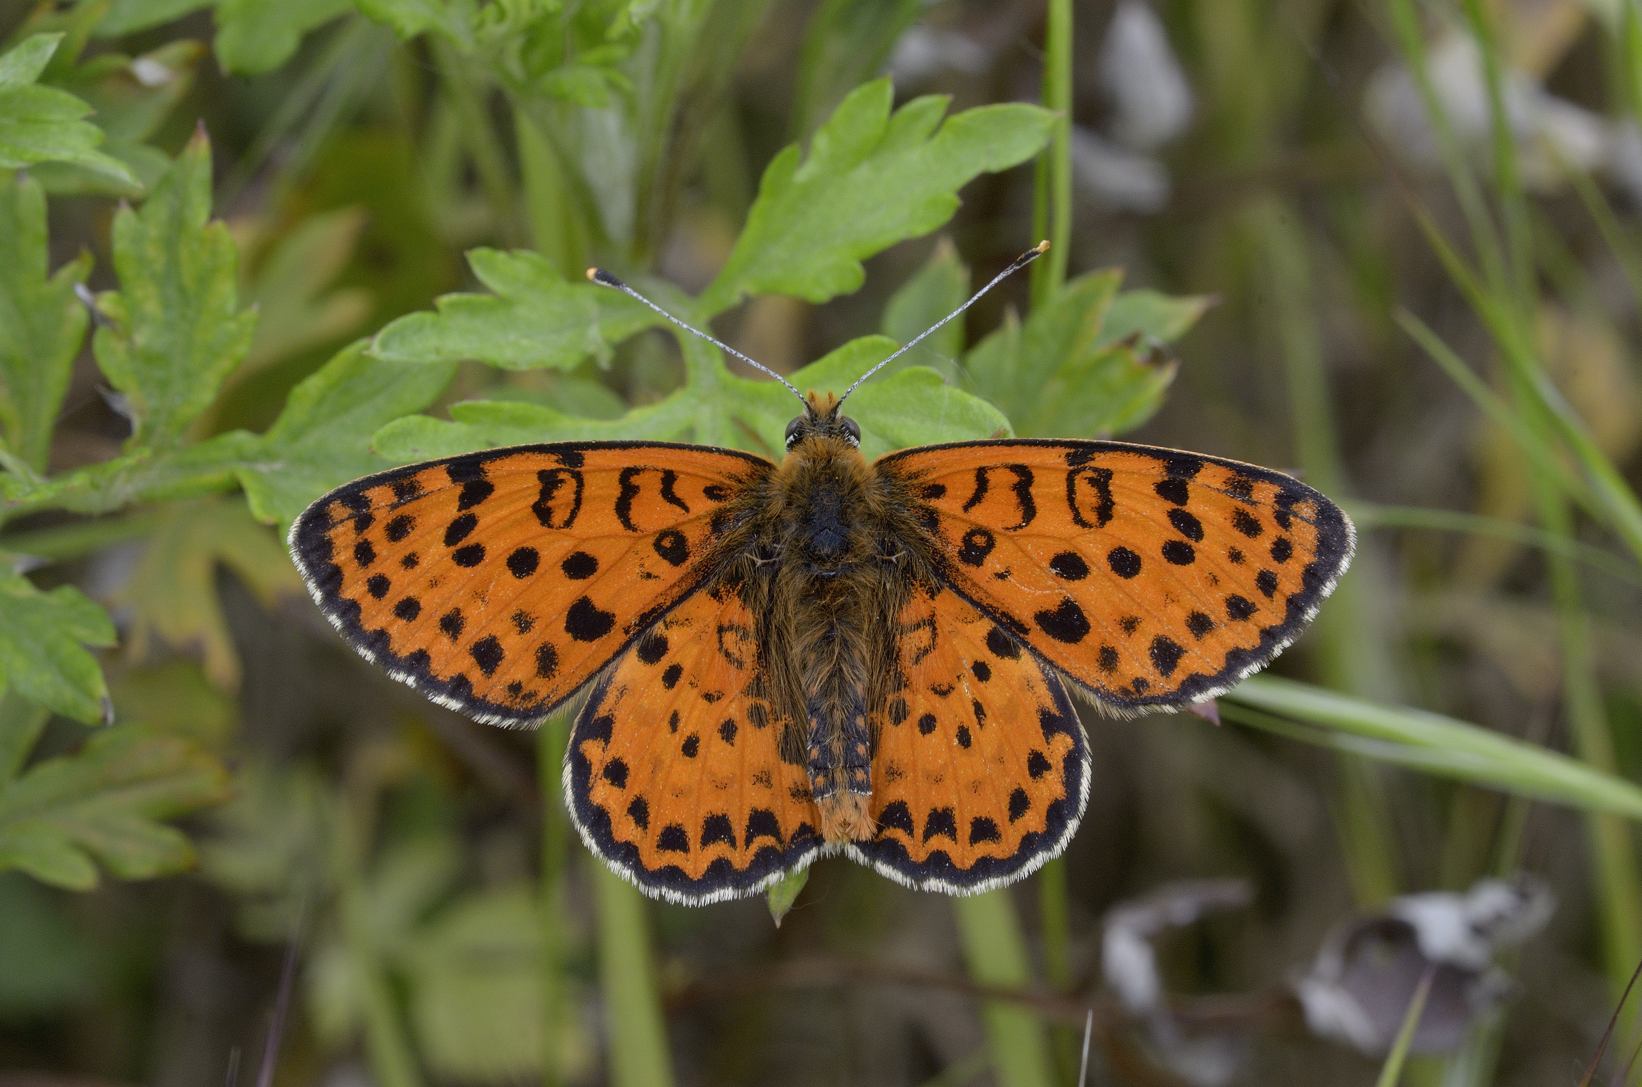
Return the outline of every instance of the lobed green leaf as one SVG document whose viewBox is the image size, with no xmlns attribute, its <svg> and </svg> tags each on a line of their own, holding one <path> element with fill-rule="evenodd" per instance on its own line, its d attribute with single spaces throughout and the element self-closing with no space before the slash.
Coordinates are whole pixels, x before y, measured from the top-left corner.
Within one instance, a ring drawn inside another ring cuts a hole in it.
<svg viewBox="0 0 1642 1087">
<path fill-rule="evenodd" d="M 373 340 L 370 350 L 377 358 L 404 363 L 453 362 L 474 359 L 502 369 L 572 368 L 590 355 L 605 361 L 613 344 L 660 319 L 620 293 L 588 283 L 568 283 L 540 254 L 479 249 L 468 254 L 473 272 L 493 294 L 454 294 L 437 299 L 435 313 L 414 313 L 391 322 Z"/>
<path fill-rule="evenodd" d="M 162 25 L 175 20 L 191 12 L 209 7 L 213 0 L 112 0 L 107 13 L 97 26 L 96 31 L 99 37 L 113 38 Z"/>
<path fill-rule="evenodd" d="M 452 405 L 449 421 L 420 416 L 398 419 L 380 428 L 372 444 L 383 457 L 402 463 L 445 457 L 480 449 L 557 441 L 638 440 L 689 441 L 702 408 L 697 400 L 680 391 L 660 401 L 635 408 L 613 419 L 578 417 L 541 405 L 516 401 L 471 401 Z"/>
<path fill-rule="evenodd" d="M 255 313 L 238 309 L 236 280 L 237 250 L 225 225 L 209 222 L 211 181 L 210 146 L 203 133 L 197 134 L 139 211 L 124 207 L 114 219 L 114 263 L 121 289 L 98 296 L 98 305 L 109 321 L 95 332 L 93 343 L 98 362 L 110 382 L 126 397 L 135 427 L 130 446 L 171 447 L 180 442 L 189 424 L 209 406 L 228 375 L 246 355 L 254 331 Z"/>
<path fill-rule="evenodd" d="M 115 628 L 105 612 L 76 589 L 65 585 L 44 593 L 18 575 L 0 576 L 0 691 L 9 686 L 22 697 L 77 720 L 92 722 L 102 719 L 108 690 L 97 662 L 86 647 L 106 647 L 115 643 Z"/>
<path fill-rule="evenodd" d="M 79 891 L 96 885 L 98 864 L 120 878 L 147 878 L 180 870 L 193 863 L 194 852 L 186 836 L 161 821 L 225 799 L 229 791 L 226 771 L 214 758 L 188 740 L 143 727 L 126 725 L 98 732 L 75 754 L 42 761 L 0 789 L 0 870 L 19 869 L 46 883 Z"/>
<path fill-rule="evenodd" d="M 470 0 L 361 0 L 352 0 L 362 14 L 389 27 L 402 39 L 407 40 L 430 32 L 465 47 L 471 47 L 475 14 L 474 5 Z"/>
<path fill-rule="evenodd" d="M 1048 303 L 1033 310 L 1023 325 L 1010 320 L 976 346 L 964 360 L 964 386 L 1002 408 L 1022 434 L 1046 437 L 1082 437 L 1113 434 L 1137 426 L 1157 410 L 1177 368 L 1173 362 L 1156 355 L 1151 344 L 1182 333 L 1189 325 L 1188 306 L 1160 296 L 1134 298 L 1151 292 L 1119 292 L 1120 272 L 1090 273 L 1066 284 Z"/>
<path fill-rule="evenodd" d="M 882 333 L 904 346 L 961 305 L 971 293 L 969 271 L 950 241 L 943 237 L 938 242 L 926 263 L 892 295 L 885 308 L 881 324 Z M 957 361 L 964 351 L 965 336 L 962 321 L 953 321 L 934 333 L 906 356 L 907 362 L 928 365 L 950 379 L 957 375 Z"/>
<path fill-rule="evenodd" d="M 136 186 L 136 178 L 124 164 L 96 149 L 103 139 L 102 131 L 83 119 L 92 109 L 85 101 L 66 91 L 36 83 L 63 38 L 61 34 L 41 34 L 30 37 L 0 57 L 0 168 L 17 169 L 48 162 L 64 162 L 82 165 L 123 184 Z"/>
<path fill-rule="evenodd" d="M 270 71 L 290 60 L 305 33 L 354 9 L 351 0 L 217 0 L 215 16 L 218 30 L 214 43 L 214 51 L 225 72 L 237 74 L 252 74 Z"/>
<path fill-rule="evenodd" d="M 1014 166 L 1036 153 L 1048 139 L 1052 118 L 1046 110 L 1023 104 L 978 107 L 942 121 L 948 100 L 938 97 L 918 98 L 891 114 L 893 93 L 888 80 L 878 80 L 854 90 L 814 135 L 807 159 L 794 144 L 779 153 L 766 170 L 745 227 L 723 269 L 701 299 L 701 310 L 716 314 L 751 293 L 775 292 L 818 302 L 857 289 L 865 278 L 861 260 L 899 241 L 927 233 L 947 221 L 958 207 L 957 190 L 977 175 Z"/>
<path fill-rule="evenodd" d="M 512 401 L 476 401 L 453 405 L 449 422 L 420 416 L 393 421 L 376 433 L 375 448 L 389 459 L 404 462 L 447 456 L 476 449 L 554 441 L 629 439 L 697 442 L 778 457 L 785 425 L 803 409 L 788 390 L 772 380 L 741 378 L 720 369 L 710 377 L 675 391 L 661 401 L 637 407 L 616 418 L 578 418 L 542 405 Z M 983 400 L 949 385 L 933 370 L 914 366 L 870 381 L 849 399 L 848 411 L 863 427 L 862 450 L 870 457 L 904 446 L 980 438 L 1008 432 L 1008 418 Z M 875 336 L 854 340 L 790 376 L 799 389 L 840 392 L 861 373 L 894 350 L 894 341 Z"/>
<path fill-rule="evenodd" d="M 136 178 L 135 183 L 111 177 L 104 171 L 67 161 L 44 163 L 32 170 L 49 193 L 95 193 L 135 197 L 157 182 L 170 167 L 170 156 L 147 143 L 191 89 L 206 48 L 201 42 L 173 41 L 134 58 L 115 53 L 100 53 L 63 72 L 59 85 L 88 103 L 104 136 L 103 151 L 127 165 Z"/>
<path fill-rule="evenodd" d="M 73 362 L 83 341 L 89 315 L 74 293 L 90 271 L 90 259 L 85 255 L 49 274 L 45 194 L 39 182 L 24 175 L 0 182 L 0 433 L 12 451 L 34 470 L 44 470 L 56 419 L 68 386 Z"/>
<path fill-rule="evenodd" d="M 430 1066 L 442 1078 L 472 1082 L 503 1082 L 527 1077 L 541 1068 L 549 1050 L 544 1038 L 541 951 L 541 914 L 530 885 L 519 884 L 466 894 L 421 927 L 404 948 L 403 966 L 418 1043 Z"/>
<path fill-rule="evenodd" d="M 238 473 L 255 517 L 285 525 L 321 493 L 348 480 L 404 462 L 390 453 L 387 460 L 371 449 L 371 435 L 386 423 L 426 407 L 444 390 L 455 370 L 452 363 L 401 365 L 368 355 L 362 341 L 343 350 L 293 390 L 280 417 L 258 441 L 247 464 Z"/>
<path fill-rule="evenodd" d="M 1213 296 L 1170 296 L 1146 288 L 1121 293 L 1111 300 L 1096 346 L 1109 347 L 1136 337 L 1159 342 L 1171 342 L 1183 336 L 1215 302 Z"/>
</svg>

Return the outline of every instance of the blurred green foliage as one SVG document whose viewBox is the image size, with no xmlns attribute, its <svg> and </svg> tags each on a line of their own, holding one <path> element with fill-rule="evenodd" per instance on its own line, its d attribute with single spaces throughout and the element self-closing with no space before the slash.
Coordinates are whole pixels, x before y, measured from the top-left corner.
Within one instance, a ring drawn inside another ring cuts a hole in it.
<svg viewBox="0 0 1642 1087">
<path fill-rule="evenodd" d="M 0 806 L 0 1062 L 171 1084 L 220 1074 L 230 1050 L 253 1053 L 288 943 L 301 955 L 277 1078 L 307 1083 L 358 1057 L 377 1083 L 805 1080 L 767 1040 L 807 1024 L 813 1005 L 783 988 L 825 953 L 869 975 L 875 954 L 940 944 L 949 1082 L 984 1069 L 1011 1086 L 1071 1081 L 1073 1024 L 1093 997 L 1091 916 L 1119 893 L 1091 861 L 1056 864 L 1032 883 L 1042 914 L 1030 924 L 1010 894 L 915 905 L 866 875 L 797 880 L 763 903 L 682 914 L 647 902 L 568 846 L 550 750 L 538 785 L 529 749 L 398 692 L 341 649 L 305 601 L 279 541 L 290 520 L 324 489 L 389 465 L 492 446 L 559 439 L 656 438 L 777 452 L 791 397 L 581 273 L 601 262 L 693 324 L 727 326 L 768 345 L 799 388 L 839 389 L 964 300 L 982 273 L 1031 244 L 1026 205 L 1056 244 L 1022 316 L 999 297 L 943 329 L 851 400 L 868 452 L 999 434 L 1106 436 L 1161 422 L 1164 435 L 1234 434 L 1256 460 L 1289 455 L 1273 419 L 1289 416 L 1308 467 L 1332 491 L 1403 462 L 1348 409 L 1337 423 L 1318 356 L 1363 335 L 1379 350 L 1406 329 L 1508 438 L 1493 475 L 1531 479 L 1525 509 L 1484 508 L 1512 552 L 1457 561 L 1439 548 L 1397 550 L 1406 593 L 1373 547 L 1313 641 L 1326 691 L 1288 680 L 1252 684 L 1226 717 L 1339 754 L 1339 761 L 1175 724 L 1185 757 L 1125 725 L 1095 741 L 1102 787 L 1085 834 L 1127 866 L 1147 820 L 1153 847 L 1204 846 L 1190 862 L 1267 876 L 1278 893 L 1343 909 L 1341 885 L 1312 895 L 1323 855 L 1341 884 L 1381 888 L 1463 881 L 1520 863 L 1533 797 L 1580 811 L 1592 855 L 1563 891 L 1598 917 L 1594 971 L 1623 979 L 1642 939 L 1634 850 L 1642 679 L 1607 624 L 1634 595 L 1642 509 L 1627 471 L 1635 417 L 1602 432 L 1559 392 L 1568 366 L 1544 326 L 1568 310 L 1622 342 L 1571 254 L 1551 254 L 1544 209 L 1521 190 L 1498 83 L 1505 49 L 1483 4 L 1465 3 L 1442 25 L 1399 3 L 1382 50 L 1417 65 L 1428 40 L 1463 32 L 1481 43 L 1498 106 L 1488 166 L 1451 137 L 1439 93 L 1422 88 L 1458 212 L 1332 193 L 1315 208 L 1326 242 L 1301 238 L 1257 163 L 1276 130 L 1339 132 L 1261 13 L 1280 8 L 1309 35 L 1330 5 L 1166 5 L 1213 111 L 1197 152 L 1248 188 L 1194 195 L 1216 213 L 1125 245 L 1154 289 L 1126 289 L 1119 269 L 1064 275 L 1091 251 L 1071 224 L 1073 5 L 1049 4 L 1041 106 L 956 82 L 960 94 L 899 95 L 879 72 L 935 13 L 916 4 L 821 0 L 803 25 L 736 0 L 85 0 L 0 17 Z M 1569 720 L 1571 756 L 1445 657 L 1531 630 L 1550 646 L 1538 688 L 1512 675 L 1532 712 Z M 1373 220 L 1391 208 L 1413 221 L 1403 248 L 1439 256 L 1448 310 L 1391 309 L 1397 258 L 1375 252 Z M 1286 366 L 1289 407 L 1250 402 L 1262 367 L 1192 374 L 1174 345 L 1200 322 L 1230 358 L 1246 333 Z M 163 987 L 179 939 L 248 993 L 184 1028 L 164 1008 L 210 998 Z M 1579 191 L 1610 261 L 1638 268 L 1636 227 L 1588 180 Z M 1325 847 L 1297 849 L 1275 808 L 1307 782 Z M 1503 1039 L 1481 1027 L 1447 1083 L 1486 1083 Z M 1206 797 L 1192 834 L 1174 834 L 1188 804 L 1118 772 L 1123 760 Z M 1634 574 L 1624 596 L 1593 609 L 1581 554 Z M 1515 627 L 1494 621 L 1501 598 L 1544 575 L 1551 601 Z M 1438 616 L 1471 571 L 1508 571 L 1457 602 L 1485 614 L 1457 635 Z M 808 1034 L 817 1081 L 874 1080 Z M 1592 31 L 1634 72 L 1635 15 Z M 1269 812 L 1220 780 L 1245 771 L 1272 788 Z M 1302 304 L 1327 286 L 1360 307 L 1347 319 Z M 104 885 L 192 871 L 143 898 Z M 750 971 L 770 987 L 738 1001 L 725 961 Z M 1108 1025 L 1099 1042 L 1116 1068 L 1134 1047 Z M 1416 418 L 1400 387 L 1357 394 Z M 1375 593 L 1407 603 L 1409 629 L 1376 608 Z M 796 314 L 813 308 L 827 336 L 818 348 Z M 1388 1074 L 1439 1076 L 1399 1053 Z M 88 951 L 117 926 L 126 940 L 108 956 Z M 1389 786 L 1380 763 L 1427 774 Z M 1185 383 L 1185 426 L 1164 398 Z M 1307 271 L 1320 256 L 1345 287 Z"/>
</svg>

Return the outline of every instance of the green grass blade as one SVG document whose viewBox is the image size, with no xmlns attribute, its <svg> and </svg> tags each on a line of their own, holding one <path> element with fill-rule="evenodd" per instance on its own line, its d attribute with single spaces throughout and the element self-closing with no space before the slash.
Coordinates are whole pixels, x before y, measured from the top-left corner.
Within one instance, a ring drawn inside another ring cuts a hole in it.
<svg viewBox="0 0 1642 1087">
<path fill-rule="evenodd" d="M 645 901 L 637 890 L 601 864 L 593 864 L 597 918 L 599 971 L 605 1004 L 605 1015 L 608 1082 L 619 1087 L 668 1087 L 673 1081 L 665 1027 L 645 918 Z"/>
<path fill-rule="evenodd" d="M 1415 990 L 1397 1036 L 1376 1081 L 1376 1087 L 1396 1087 L 1411 1046 L 1413 1038 L 1424 1009 L 1435 975 L 1435 968 L 1430 968 L 1424 974 Z"/>
<path fill-rule="evenodd" d="M 1420 319 L 1408 311 L 1399 311 L 1395 318 L 1399 325 L 1490 420 L 1507 432 L 1526 456 L 1538 467 L 1554 477 L 1568 495 L 1593 512 L 1597 502 L 1588 487 L 1562 463 L 1556 452 L 1530 424 L 1480 378 Z"/>
<path fill-rule="evenodd" d="M 1495 539 L 1576 561 L 1617 580 L 1642 587 L 1642 572 L 1604 549 L 1536 527 L 1489 516 L 1446 509 L 1353 502 L 1348 504 L 1348 512 L 1360 531 L 1378 529 L 1403 529 L 1458 534 Z"/>
<path fill-rule="evenodd" d="M 1025 987 L 1030 983 L 1030 968 L 1025 939 L 1008 892 L 998 891 L 953 900 L 961 945 L 971 978 L 985 985 Z M 1052 1087 L 1056 1082 L 1045 1027 L 1031 1011 L 1021 1006 L 992 1002 L 983 1007 L 983 1018 L 996 1081 L 1003 1087 Z"/>
<path fill-rule="evenodd" d="M 1642 821 L 1642 786 L 1610 775 L 1568 756 L 1429 711 L 1379 704 L 1278 677 L 1262 676 L 1247 680 L 1223 698 L 1223 712 L 1232 720 L 1326 746 L 1511 793 L 1559 803 L 1578 810 L 1609 812 Z"/>
<path fill-rule="evenodd" d="M 1074 16 L 1072 0 L 1048 0 L 1041 104 L 1055 115 L 1049 144 L 1039 156 L 1035 167 L 1033 221 L 1034 240 L 1048 239 L 1052 248 L 1030 268 L 1030 292 L 1034 310 L 1044 308 L 1060 293 L 1066 282 L 1073 216 L 1071 151 L 1070 146 L 1073 103 L 1072 69 Z M 1048 984 L 1062 991 L 1071 985 L 1069 958 L 1070 933 L 1067 877 L 1063 858 L 1055 858 L 1042 868 L 1036 881 L 1045 968 Z M 1071 1060 L 1071 1037 L 1062 1032 L 1056 1035 L 1057 1053 L 1063 1072 Z"/>
<path fill-rule="evenodd" d="M 568 815 L 561 801 L 560 773 L 568 734 L 568 719 L 560 714 L 543 723 L 537 734 L 538 787 L 542 806 L 541 851 L 541 883 L 538 908 L 541 912 L 541 948 L 539 969 L 542 987 L 542 1027 L 544 1042 L 543 1087 L 553 1087 L 562 1082 L 557 1040 L 563 1037 L 562 1027 L 567 1006 L 564 935 L 567 912 L 562 888 L 571 846 Z"/>
</svg>

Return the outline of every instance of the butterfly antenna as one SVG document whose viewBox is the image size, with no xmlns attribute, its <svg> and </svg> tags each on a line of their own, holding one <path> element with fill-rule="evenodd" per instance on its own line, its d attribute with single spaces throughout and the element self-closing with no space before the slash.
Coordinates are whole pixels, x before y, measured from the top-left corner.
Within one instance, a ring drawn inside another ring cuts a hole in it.
<svg viewBox="0 0 1642 1087">
<path fill-rule="evenodd" d="M 859 386 L 874 374 L 960 315 L 1004 279 L 1029 264 L 1048 250 L 1051 244 L 1045 240 L 1020 256 L 954 310 L 889 356 L 877 363 L 853 382 L 839 399 L 840 403 Z"/>
<path fill-rule="evenodd" d="M 709 334 L 685 322 L 638 292 L 609 272 L 595 266 L 586 270 L 586 277 L 591 282 L 618 290 L 646 306 L 676 326 L 712 344 L 724 352 L 773 377 L 788 389 L 803 403 L 807 404 L 802 392 L 774 370 L 731 347 Z"/>
</svg>

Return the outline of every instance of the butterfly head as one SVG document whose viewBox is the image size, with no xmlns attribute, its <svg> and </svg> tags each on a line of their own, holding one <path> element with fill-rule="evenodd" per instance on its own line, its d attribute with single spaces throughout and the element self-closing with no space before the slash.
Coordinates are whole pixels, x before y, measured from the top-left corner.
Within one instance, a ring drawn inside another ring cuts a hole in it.
<svg viewBox="0 0 1642 1087">
<path fill-rule="evenodd" d="M 788 424 L 785 434 L 785 448 L 790 451 L 813 439 L 828 439 L 843 443 L 852 448 L 859 448 L 861 433 L 859 425 L 840 411 L 840 398 L 832 393 L 819 393 L 812 391 L 804 397 L 805 411 Z"/>
</svg>

